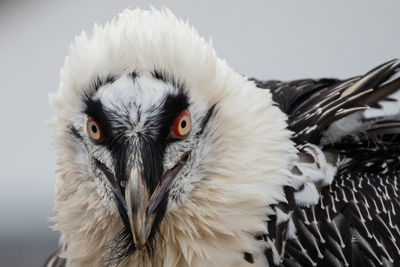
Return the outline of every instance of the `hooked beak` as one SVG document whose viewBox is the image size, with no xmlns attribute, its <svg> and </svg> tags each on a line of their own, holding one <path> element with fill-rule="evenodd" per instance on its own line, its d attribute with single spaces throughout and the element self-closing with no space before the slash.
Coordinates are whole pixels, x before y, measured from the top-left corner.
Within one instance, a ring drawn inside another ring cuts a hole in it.
<svg viewBox="0 0 400 267">
<path fill-rule="evenodd" d="M 149 203 L 150 199 L 148 191 L 146 185 L 141 176 L 137 168 L 135 168 L 128 179 L 125 190 L 125 195 L 127 206 L 127 210 L 130 226 L 132 233 L 134 242 L 136 247 L 140 249 L 144 247 L 146 243 L 151 228 L 150 226 L 152 222 L 153 217 L 148 215 L 147 210 Z"/>
<path fill-rule="evenodd" d="M 142 167 L 140 166 L 134 167 L 127 178 L 125 190 L 125 196 L 127 207 L 127 211 L 131 232 L 132 230 L 133 239 L 136 248 L 140 249 L 144 248 L 151 232 L 156 214 L 156 210 L 160 203 L 164 200 L 168 193 L 171 182 L 182 168 L 189 157 L 189 152 L 186 151 L 174 167 L 165 171 L 160 181 L 153 192 L 150 194 L 145 179 L 137 167 Z"/>
</svg>

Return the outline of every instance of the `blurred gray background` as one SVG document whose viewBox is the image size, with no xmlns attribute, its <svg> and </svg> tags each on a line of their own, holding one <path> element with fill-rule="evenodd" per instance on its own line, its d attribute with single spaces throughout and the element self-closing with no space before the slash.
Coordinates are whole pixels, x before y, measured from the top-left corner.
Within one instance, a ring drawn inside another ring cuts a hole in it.
<svg viewBox="0 0 400 267">
<path fill-rule="evenodd" d="M 327 1 L 314 0 L 248 1 L 138 1 L 131 0 L 105 1 L 84 1 L 73 0 L 67 1 L 42 1 L 2 0 L 0 6 L 0 157 L 0 266 L 40 266 L 48 255 L 57 247 L 58 234 L 50 230 L 48 218 L 52 216 L 53 189 L 55 181 L 55 154 L 51 144 L 51 130 L 44 122 L 53 115 L 48 106 L 48 93 L 58 89 L 59 71 L 74 35 L 84 30 L 90 32 L 94 22 L 105 23 L 127 7 L 147 8 L 151 5 L 157 8 L 166 6 L 179 16 L 189 20 L 205 38 L 211 37 L 218 54 L 223 58 L 237 71 L 249 76 L 276 79 L 316 78 L 325 76 L 344 78 L 362 73 L 387 60 L 400 56 L 400 1 L 353 0 Z"/>
</svg>

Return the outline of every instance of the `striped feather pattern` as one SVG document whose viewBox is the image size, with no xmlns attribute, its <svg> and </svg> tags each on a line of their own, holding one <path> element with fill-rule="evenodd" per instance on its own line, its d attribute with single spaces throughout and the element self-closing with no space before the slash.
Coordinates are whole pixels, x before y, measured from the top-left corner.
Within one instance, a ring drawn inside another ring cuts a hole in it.
<svg viewBox="0 0 400 267">
<path fill-rule="evenodd" d="M 288 239 L 283 262 L 283 266 L 400 266 L 400 252 L 399 248 L 400 242 L 400 204 L 398 200 L 399 191 L 397 183 L 400 171 L 394 171 L 385 176 L 371 173 L 359 173 L 343 174 L 336 177 L 332 184 L 322 189 L 319 204 L 306 207 L 295 207 L 292 214 L 292 219 L 296 228 L 297 238 Z M 293 195 L 293 190 L 288 192 Z"/>
<path fill-rule="evenodd" d="M 271 266 L 400 266 L 400 199 L 399 195 L 400 169 L 400 114 L 390 116 L 366 117 L 364 111 L 369 107 L 382 108 L 381 100 L 392 100 L 388 96 L 400 89 L 400 78 L 395 78 L 400 69 L 400 60 L 392 60 L 372 70 L 363 76 L 359 76 L 342 81 L 336 79 L 300 80 L 290 82 L 270 81 L 255 81 L 259 87 L 270 89 L 277 104 L 289 117 L 289 128 L 294 131 L 293 139 L 297 144 L 300 159 L 292 164 L 292 183 L 285 188 L 287 202 L 274 206 L 275 214 L 269 217 L 268 233 L 262 236 L 267 243 L 266 256 Z"/>
</svg>

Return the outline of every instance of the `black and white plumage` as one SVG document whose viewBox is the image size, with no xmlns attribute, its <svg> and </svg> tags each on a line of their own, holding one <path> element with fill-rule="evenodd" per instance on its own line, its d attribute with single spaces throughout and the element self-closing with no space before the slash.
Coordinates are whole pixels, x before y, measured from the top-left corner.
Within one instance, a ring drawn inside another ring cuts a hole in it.
<svg viewBox="0 0 400 267">
<path fill-rule="evenodd" d="M 387 116 L 383 113 L 369 118 L 364 117 L 367 107 L 384 108 L 378 103 L 384 100 L 397 101 L 387 97 L 400 89 L 400 78 L 388 80 L 400 71 L 400 60 L 393 60 L 382 65 L 361 76 L 342 81 L 334 79 L 310 80 L 300 80 L 291 82 L 267 81 L 255 81 L 259 87 L 270 89 L 276 102 L 289 118 L 288 126 L 294 133 L 293 137 L 299 150 L 301 160 L 294 164 L 292 171 L 294 175 L 305 176 L 304 180 L 294 186 L 285 187 L 287 201 L 275 206 L 276 214 L 270 217 L 269 226 L 270 231 L 265 237 L 272 245 L 267 251 L 270 264 L 286 266 L 398 266 L 400 262 L 400 208 L 398 183 L 400 158 L 400 150 L 399 121 L 397 116 Z M 329 175 L 314 175 L 304 166 L 311 165 L 311 172 L 328 168 Z M 312 191 L 316 192 L 316 199 L 302 199 L 311 196 Z M 288 232 L 296 232 L 295 237 L 291 236 Z M 302 191 L 307 191 L 307 196 L 303 195 Z M 335 171 L 331 170 L 334 165 Z"/>
<path fill-rule="evenodd" d="M 116 20 L 102 27 L 97 27 L 90 38 L 84 33 L 76 39 L 62 71 L 59 92 L 50 98 L 56 113 L 53 122 L 58 159 L 54 228 L 61 232 L 60 248 L 48 261 L 46 266 L 96 266 L 103 265 L 134 266 L 398 266 L 400 259 L 399 241 L 400 237 L 398 182 L 400 147 L 398 109 L 389 116 L 381 102 L 400 89 L 400 79 L 395 77 L 400 69 L 400 60 L 390 61 L 361 76 L 342 81 L 336 79 L 304 80 L 286 82 L 249 79 L 236 73 L 217 57 L 211 45 L 207 43 L 187 24 L 177 19 L 169 10 L 155 11 L 127 10 Z"/>
</svg>

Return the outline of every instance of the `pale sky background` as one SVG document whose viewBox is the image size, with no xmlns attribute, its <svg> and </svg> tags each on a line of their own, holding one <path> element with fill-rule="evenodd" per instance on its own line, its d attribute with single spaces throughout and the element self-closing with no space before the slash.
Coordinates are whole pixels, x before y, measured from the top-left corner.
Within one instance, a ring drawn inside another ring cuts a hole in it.
<svg viewBox="0 0 400 267">
<path fill-rule="evenodd" d="M 56 248 L 58 234 L 51 232 L 47 218 L 52 215 L 53 190 L 55 181 L 55 154 L 51 144 L 51 130 L 44 122 L 53 115 L 48 105 L 48 93 L 57 90 L 60 69 L 72 38 L 83 30 L 90 32 L 95 22 L 103 23 L 111 19 L 125 8 L 166 6 L 179 16 L 189 20 L 205 38 L 211 38 L 219 56 L 224 59 L 239 73 L 265 79 L 285 79 L 331 77 L 345 78 L 363 73 L 383 62 L 400 56 L 400 1 L 354 0 L 323 1 L 319 0 L 208 1 L 127 1 L 123 0 L 107 1 L 92 0 L 88 1 L 2 0 L 0 4 L 0 130 L 0 266 L 40 266 L 48 255 Z"/>
</svg>

